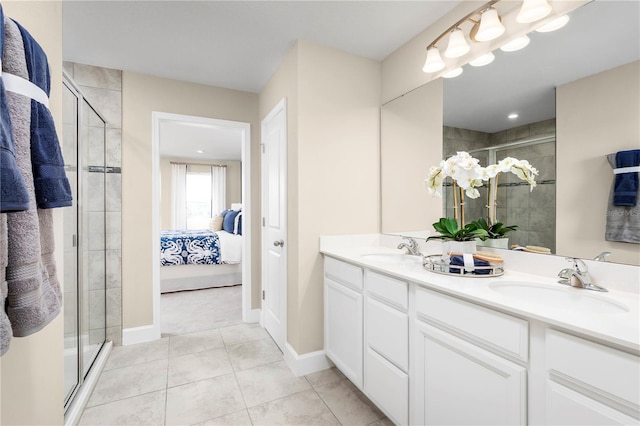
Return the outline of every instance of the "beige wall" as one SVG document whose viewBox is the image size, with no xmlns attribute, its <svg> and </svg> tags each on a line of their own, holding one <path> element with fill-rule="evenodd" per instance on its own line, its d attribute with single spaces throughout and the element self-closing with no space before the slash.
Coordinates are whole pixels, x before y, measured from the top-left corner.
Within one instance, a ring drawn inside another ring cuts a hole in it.
<svg viewBox="0 0 640 426">
<path fill-rule="evenodd" d="M 149 325 L 153 322 L 151 246 L 152 237 L 151 220 L 152 215 L 151 196 L 151 161 L 151 117 L 153 111 L 197 116 L 251 123 L 252 165 L 252 204 L 256 213 L 252 219 L 253 229 L 259 230 L 259 157 L 258 94 L 248 93 L 123 71 L 123 130 L 122 162 L 123 194 L 122 210 L 123 328 L 129 328 Z M 259 306 L 260 279 L 259 262 L 253 262 L 252 269 L 253 280 L 252 285 L 254 307 Z M 255 259 L 259 254 L 259 240 L 254 238 L 252 245 L 252 255 Z"/>
<path fill-rule="evenodd" d="M 0 360 L 0 425 L 46 425 L 63 423 L 63 323 L 61 314 L 41 331 L 25 338 L 13 338 L 9 350 Z M 51 73 L 51 84 L 50 107 L 60 135 L 62 118 L 62 6 L 60 1 L 25 2 L 3 1 L 2 5 L 6 16 L 13 18 L 27 29 L 44 49 L 48 57 Z M 64 278 L 62 248 L 62 213 L 57 209 L 54 213 L 54 224 L 57 243 L 56 258 L 59 279 Z"/>
<path fill-rule="evenodd" d="M 432 224 L 442 216 L 443 206 L 441 197 L 428 195 L 424 182 L 430 167 L 438 164 L 443 157 L 443 79 L 437 79 L 382 107 L 381 116 L 381 205 L 382 233 L 403 233 L 407 231 L 432 230 Z"/>
<path fill-rule="evenodd" d="M 240 203 L 242 199 L 241 188 L 241 161 L 219 160 L 195 160 L 192 158 L 168 157 L 160 157 L 161 181 L 161 229 L 166 230 L 171 229 L 172 212 L 171 195 L 171 162 L 219 165 L 227 165 L 226 178 L 226 208 L 230 208 L 232 203 Z M 213 212 L 214 215 L 220 212 Z"/>
<path fill-rule="evenodd" d="M 279 99 L 286 96 L 288 103 L 288 197 L 288 263 L 288 342 L 300 354 L 322 349 L 323 343 L 322 264 L 319 249 L 319 235 L 379 232 L 379 137 L 380 63 L 375 61 L 300 40 L 292 49 L 261 95 L 260 117 L 264 118 Z"/>
<path fill-rule="evenodd" d="M 604 241 L 608 198 L 614 176 L 605 155 L 623 150 L 640 149 L 640 127 L 638 123 L 640 115 L 640 62 L 637 61 L 557 87 L 557 250 L 559 254 L 590 258 L 605 250 L 612 252 L 611 261 L 640 265 L 640 246 L 636 244 Z"/>
</svg>

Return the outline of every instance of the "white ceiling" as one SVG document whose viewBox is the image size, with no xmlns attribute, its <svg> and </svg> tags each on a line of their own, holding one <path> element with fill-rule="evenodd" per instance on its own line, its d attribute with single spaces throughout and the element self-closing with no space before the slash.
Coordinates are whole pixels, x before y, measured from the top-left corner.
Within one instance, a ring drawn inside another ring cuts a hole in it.
<svg viewBox="0 0 640 426">
<path fill-rule="evenodd" d="M 203 124 L 172 121 L 163 121 L 160 127 L 160 156 L 165 157 L 175 157 L 206 161 L 215 160 L 241 160 L 242 132 L 239 128 L 228 128 Z"/>
<path fill-rule="evenodd" d="M 261 90 L 296 40 L 304 39 L 374 59 L 381 60 L 451 10 L 460 1 L 184 1 L 67 1 L 63 1 L 63 55 L 65 60 L 257 93 Z"/>
</svg>

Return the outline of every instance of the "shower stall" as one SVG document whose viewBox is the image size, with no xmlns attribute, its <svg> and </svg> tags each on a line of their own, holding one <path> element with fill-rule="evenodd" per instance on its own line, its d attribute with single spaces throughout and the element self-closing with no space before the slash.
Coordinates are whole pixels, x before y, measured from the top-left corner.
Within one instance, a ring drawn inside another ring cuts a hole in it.
<svg viewBox="0 0 640 426">
<path fill-rule="evenodd" d="M 64 365 L 65 412 L 79 393 L 94 363 L 105 345 L 106 337 L 106 258 L 105 229 L 106 225 L 105 176 L 106 172 L 105 159 L 106 121 L 87 100 L 69 77 L 65 74 L 63 88 L 63 125 L 61 142 L 66 172 L 73 192 L 74 206 L 63 209 L 64 239 L 59 244 L 63 246 L 64 254 Z"/>
</svg>

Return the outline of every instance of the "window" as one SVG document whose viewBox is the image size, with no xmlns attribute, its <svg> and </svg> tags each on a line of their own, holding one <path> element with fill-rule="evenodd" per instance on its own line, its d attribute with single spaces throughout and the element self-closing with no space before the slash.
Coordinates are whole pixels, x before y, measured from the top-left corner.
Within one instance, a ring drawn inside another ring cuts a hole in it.
<svg viewBox="0 0 640 426">
<path fill-rule="evenodd" d="M 211 211 L 212 200 L 211 183 L 211 174 L 208 172 L 194 172 L 188 171 L 186 177 L 186 223 L 187 229 L 207 229 L 209 226 L 209 221 L 212 216 Z"/>
</svg>

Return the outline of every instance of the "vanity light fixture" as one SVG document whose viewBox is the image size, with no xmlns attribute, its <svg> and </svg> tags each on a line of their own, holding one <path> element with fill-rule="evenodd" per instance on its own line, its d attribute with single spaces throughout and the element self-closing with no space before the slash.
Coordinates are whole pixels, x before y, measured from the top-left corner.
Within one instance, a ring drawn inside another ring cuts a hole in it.
<svg viewBox="0 0 640 426">
<path fill-rule="evenodd" d="M 471 38 L 480 42 L 490 41 L 502 35 L 506 30 L 496 9 L 491 7 L 484 11 L 481 16 L 480 22 L 475 24 L 471 31 Z"/>
<path fill-rule="evenodd" d="M 512 40 L 499 48 L 505 52 L 513 52 L 524 48 L 530 43 L 530 39 L 527 35 L 523 35 Z"/>
<path fill-rule="evenodd" d="M 454 78 L 462 74 L 463 72 L 463 68 L 461 67 L 457 67 L 447 72 L 442 75 L 443 78 Z"/>
<path fill-rule="evenodd" d="M 541 33 L 550 32 L 554 31 L 563 27 L 568 23 L 570 19 L 568 15 L 563 15 L 559 17 L 536 29 L 536 31 Z"/>
<path fill-rule="evenodd" d="M 449 67 L 455 67 L 465 63 L 458 61 L 447 61 L 445 60 L 460 58 L 469 53 L 472 48 L 468 40 L 478 43 L 486 42 L 497 39 L 506 33 L 510 34 L 503 23 L 499 11 L 507 14 L 507 23 L 514 24 L 512 16 L 517 14 L 515 22 L 528 24 L 547 17 L 552 11 L 552 7 L 547 0 L 523 0 L 518 11 L 512 4 L 516 2 L 504 0 L 504 8 L 496 7 L 503 0 L 490 0 L 462 18 L 448 28 L 432 41 L 427 47 L 427 56 L 423 68 L 424 73 L 435 73 Z M 501 49 L 509 52 L 519 50 L 529 44 L 529 38 L 525 35 L 504 44 Z M 541 31 L 551 31 L 560 27 L 568 21 L 568 16 L 563 16 L 544 25 L 536 30 Z M 469 62 L 473 66 L 481 66 L 491 63 L 494 57 L 491 53 L 487 53 Z M 438 45 L 444 38 L 448 38 L 443 60 Z M 522 28 L 513 31 L 513 33 L 520 32 Z"/>
<path fill-rule="evenodd" d="M 422 70 L 426 73 L 431 73 L 439 71 L 443 69 L 445 65 L 440 55 L 438 48 L 434 46 L 427 48 L 427 57 L 425 63 Z"/>
<path fill-rule="evenodd" d="M 482 55 L 470 62 L 469 63 L 471 66 L 478 67 L 486 65 L 491 63 L 495 59 L 495 55 L 491 52 L 489 52 L 483 55 Z"/>
<path fill-rule="evenodd" d="M 460 28 L 456 28 L 449 34 L 449 40 L 447 48 L 445 52 L 444 51 L 444 56 L 448 58 L 455 58 L 460 57 L 464 55 L 470 51 L 470 47 L 466 40 L 464 32 Z"/>
<path fill-rule="evenodd" d="M 523 3 L 521 9 L 516 18 L 516 21 L 520 23 L 529 23 L 537 21 L 547 16 L 552 10 L 552 8 L 546 0 L 523 0 Z"/>
</svg>

